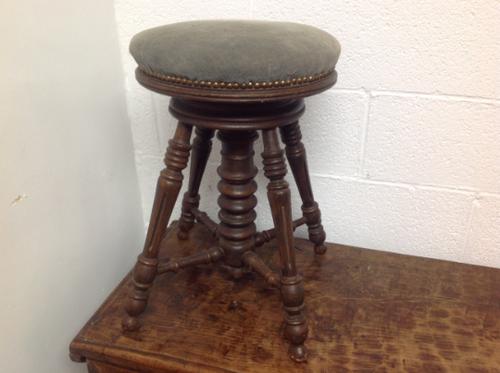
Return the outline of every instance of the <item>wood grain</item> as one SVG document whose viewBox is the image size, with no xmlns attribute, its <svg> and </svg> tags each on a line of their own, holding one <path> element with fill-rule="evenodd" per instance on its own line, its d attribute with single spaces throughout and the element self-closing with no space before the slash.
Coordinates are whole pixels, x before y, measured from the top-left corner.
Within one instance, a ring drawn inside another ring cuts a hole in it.
<svg viewBox="0 0 500 373">
<path fill-rule="evenodd" d="M 72 358 L 77 361 L 88 359 L 93 366 L 91 372 L 347 372 L 500 372 L 500 270 L 330 244 L 324 256 L 316 256 L 309 241 L 295 239 L 297 267 L 304 277 L 307 316 L 310 330 L 307 342 L 309 358 L 306 364 L 293 363 L 284 352 L 289 347 L 278 333 L 282 319 L 279 290 L 270 288 L 260 276 L 249 274 L 237 281 L 230 281 L 226 273 L 215 267 L 194 267 L 176 274 L 170 273 L 158 278 L 151 290 L 149 306 L 144 313 L 144 327 L 138 331 L 123 333 L 120 324 L 124 314 L 124 304 L 130 283 L 129 274 L 76 337 L 70 347 Z M 162 243 L 160 255 L 165 255 L 167 245 L 170 255 L 184 256 L 208 248 L 213 244 L 212 235 L 203 227 L 196 225 L 190 233 L 190 241 L 180 241 L 172 228 Z M 275 241 L 256 249 L 273 270 L 280 267 Z"/>
</svg>

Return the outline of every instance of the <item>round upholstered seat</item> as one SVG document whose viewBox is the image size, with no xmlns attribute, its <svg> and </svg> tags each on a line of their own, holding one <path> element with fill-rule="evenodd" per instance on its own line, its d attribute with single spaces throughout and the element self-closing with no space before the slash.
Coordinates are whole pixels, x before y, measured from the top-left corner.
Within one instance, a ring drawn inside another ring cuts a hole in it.
<svg viewBox="0 0 500 373">
<path fill-rule="evenodd" d="M 286 22 L 229 20 L 183 22 L 167 25 L 146 30 L 134 36 L 130 45 L 130 52 L 138 64 L 137 77 L 142 84 L 151 89 L 169 95 L 203 99 L 232 99 L 240 101 L 272 100 L 290 97 L 301 97 L 316 93 L 332 86 L 336 79 L 335 67 L 340 53 L 340 45 L 333 36 L 312 26 Z"/>
<path fill-rule="evenodd" d="M 164 158 L 166 166 L 158 180 L 146 241 L 134 271 L 133 288 L 125 308 L 127 313 L 122 325 L 125 331 L 135 331 L 141 326 L 138 318 L 146 309 L 149 291 L 157 275 L 196 265 L 221 262 L 227 273 L 239 280 L 248 270 L 260 274 L 270 285 L 279 287 L 285 313 L 283 334 L 290 343 L 289 356 L 295 362 L 307 361 L 306 341 L 308 330 L 304 309 L 304 288 L 295 263 L 293 229 L 305 223 L 316 254 L 326 253 L 325 234 L 318 205 L 313 196 L 299 120 L 305 109 L 304 97 L 325 90 L 336 82 L 335 66 L 339 57 L 340 46 L 334 37 L 314 27 L 293 23 L 227 20 L 183 22 L 155 28 L 138 33 L 131 41 L 130 50 L 138 65 L 136 79 L 147 88 L 171 96 L 169 111 L 179 121 Z M 204 225 L 214 236 L 210 249 L 177 259 L 159 260 L 159 249 L 182 184 L 182 172 L 191 157 L 188 188 L 183 197 L 181 218 L 178 223 L 177 236 L 179 240 L 189 240 L 189 232 L 195 223 Z M 221 179 L 218 184 L 219 224 L 199 209 L 199 188 L 212 146 L 212 139 L 216 132 L 221 144 L 221 161 L 217 171 Z M 268 178 L 267 194 L 275 228 L 257 233 L 255 224 L 257 199 L 254 194 L 257 190 L 254 143 L 259 131 L 262 136 L 263 148 L 262 157 L 264 176 Z M 255 249 L 272 239 L 276 238 L 282 271 L 276 272 L 261 259 Z M 302 217 L 293 221 L 290 192 L 286 178 L 285 154 L 288 159 L 302 202 Z M 280 135 L 286 149 L 282 151 Z M 196 137 L 191 141 L 193 131 Z"/>
</svg>

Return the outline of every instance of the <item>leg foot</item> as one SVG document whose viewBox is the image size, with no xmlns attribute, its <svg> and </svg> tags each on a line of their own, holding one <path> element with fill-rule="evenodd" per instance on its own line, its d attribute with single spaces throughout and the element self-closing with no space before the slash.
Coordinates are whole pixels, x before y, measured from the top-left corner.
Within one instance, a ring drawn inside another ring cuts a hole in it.
<svg viewBox="0 0 500 373">
<path fill-rule="evenodd" d="M 158 260 L 155 258 L 148 258 L 142 253 L 138 258 L 134 271 L 134 275 L 132 283 L 133 288 L 130 294 L 127 302 L 125 308 L 127 316 L 122 323 L 123 329 L 127 331 L 134 331 L 139 329 L 140 325 L 138 319 L 139 315 L 143 313 L 147 305 L 149 294 L 149 290 L 155 278 L 157 271 Z"/>
<path fill-rule="evenodd" d="M 326 245 L 322 244 L 323 245 L 316 245 L 314 248 L 315 253 L 319 255 L 323 255 L 325 254 L 327 249 Z"/>
<path fill-rule="evenodd" d="M 290 356 L 294 361 L 301 362 L 306 361 L 307 357 L 306 349 L 304 343 L 308 334 L 308 328 L 305 316 L 303 312 L 304 304 L 304 291 L 301 276 L 297 275 L 295 276 L 287 276 L 282 279 L 281 292 L 286 313 L 285 322 L 285 338 L 291 343 L 289 351 Z"/>
<path fill-rule="evenodd" d="M 289 352 L 289 356 L 293 361 L 301 363 L 302 362 L 306 362 L 307 360 L 307 353 L 306 349 L 304 345 L 290 345 Z"/>
<path fill-rule="evenodd" d="M 131 332 L 136 331 L 140 329 L 140 323 L 137 317 L 128 316 L 123 319 L 122 324 L 122 329 L 125 331 Z"/>
<path fill-rule="evenodd" d="M 326 237 L 324 229 L 321 223 L 321 213 L 319 209 L 318 204 L 312 200 L 308 205 L 304 204 L 302 207 L 303 216 L 305 217 L 307 226 L 308 226 L 309 240 L 315 245 L 314 249 L 315 253 L 321 255 L 325 254 L 326 250 L 326 246 L 324 244 Z"/>
</svg>

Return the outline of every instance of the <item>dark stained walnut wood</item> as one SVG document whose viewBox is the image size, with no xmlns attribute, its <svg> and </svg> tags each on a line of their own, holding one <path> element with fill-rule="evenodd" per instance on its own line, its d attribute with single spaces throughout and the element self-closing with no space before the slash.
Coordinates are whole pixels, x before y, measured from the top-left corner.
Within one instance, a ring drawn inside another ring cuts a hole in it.
<svg viewBox="0 0 500 373">
<path fill-rule="evenodd" d="M 169 145 L 165 157 L 166 168 L 162 170 L 158 182 L 149 225 L 143 251 L 138 258 L 134 271 L 133 289 L 130 293 L 126 308 L 128 316 L 123 320 L 123 329 L 132 330 L 139 328 L 138 316 L 145 310 L 147 304 L 149 291 L 156 275 L 158 262 L 157 258 L 160 243 L 163 238 L 167 226 L 183 180 L 182 171 L 187 165 L 191 147 L 189 143 L 192 127 L 179 121 L 173 139 L 169 141 Z"/>
<path fill-rule="evenodd" d="M 265 243 L 270 241 L 276 237 L 276 228 L 272 228 L 272 229 L 265 230 L 256 234 L 255 243 L 256 246 L 260 246 L 264 244 Z M 296 228 L 305 224 L 305 219 L 306 218 L 302 217 L 298 219 L 297 219 L 292 222 L 294 232 Z"/>
<path fill-rule="evenodd" d="M 219 260 L 224 256 L 224 252 L 218 247 L 213 247 L 207 250 L 203 250 L 191 255 L 184 257 L 176 259 L 167 258 L 166 260 L 160 261 L 157 267 L 157 273 L 162 274 L 168 272 L 177 272 L 181 269 L 195 265 L 216 263 Z"/>
<path fill-rule="evenodd" d="M 286 166 L 283 152 L 279 145 L 277 130 L 263 130 L 263 135 L 264 150 L 262 154 L 265 175 L 270 181 L 267 187 L 269 201 L 276 232 L 276 236 L 281 262 L 281 293 L 286 313 L 284 335 L 290 342 L 289 356 L 295 361 L 302 362 L 308 360 L 304 343 L 307 336 L 308 330 L 304 313 L 304 293 L 301 276 L 298 274 L 295 261 L 293 229 L 293 224 L 291 212 L 291 198 L 288 184 L 284 178 L 286 174 Z"/>
<path fill-rule="evenodd" d="M 116 365 L 109 364 L 96 361 L 89 360 L 87 364 L 88 370 L 89 373 L 141 373 L 141 371 L 128 369 L 116 366 Z"/>
<path fill-rule="evenodd" d="M 286 154 L 303 203 L 302 208 L 303 216 L 305 217 L 308 228 L 309 238 L 315 245 L 315 253 L 324 255 L 326 248 L 324 244 L 326 237 L 324 229 L 321 223 L 321 214 L 317 203 L 314 199 L 307 163 L 305 148 L 301 140 L 302 137 L 298 121 L 286 126 L 280 128 L 282 139 L 286 146 Z"/>
<path fill-rule="evenodd" d="M 179 121 L 189 123 L 198 127 L 202 127 L 216 130 L 243 131 L 253 131 L 261 129 L 281 127 L 296 122 L 300 116 L 304 113 L 305 108 L 303 99 L 270 102 L 248 103 L 218 102 L 206 102 L 190 101 L 178 98 L 174 98 L 170 101 L 169 110 Z"/>
<path fill-rule="evenodd" d="M 219 224 L 217 223 L 208 216 L 205 212 L 201 211 L 197 208 L 192 208 L 191 211 L 195 217 L 196 221 L 202 224 L 211 232 L 214 237 L 218 237 L 218 233 Z"/>
<path fill-rule="evenodd" d="M 182 214 L 179 223 L 179 229 L 178 233 L 180 239 L 187 239 L 189 230 L 192 228 L 195 218 L 191 210 L 199 206 L 200 197 L 198 192 L 212 146 L 211 140 L 214 135 L 214 131 L 209 129 L 201 128 L 196 128 L 195 135 L 192 146 L 189 182 L 188 189 L 184 195 L 182 203 Z"/>
<path fill-rule="evenodd" d="M 267 265 L 254 251 L 248 251 L 243 254 L 242 258 L 244 263 L 248 266 L 250 271 L 254 271 L 262 276 L 267 281 L 270 286 L 279 287 L 281 286 L 281 282 L 280 275 L 267 266 Z"/>
<path fill-rule="evenodd" d="M 88 361 L 90 372 L 106 373 L 225 372 L 251 373 L 258 372 L 443 372 L 500 372 L 500 270 L 330 244 L 324 257 L 315 256 L 310 241 L 295 239 L 296 264 L 303 276 L 309 328 L 307 343 L 309 356 L 307 364 L 295 364 L 283 352 L 286 345 L 278 333 L 281 321 L 279 289 L 270 288 L 261 276 L 244 276 L 240 282 L 228 281 L 223 272 L 215 267 L 201 266 L 159 276 L 151 290 L 149 305 L 143 316 L 143 326 L 139 331 L 122 333 L 121 324 L 132 274 L 127 276 L 75 338 L 70 348 L 74 361 Z M 161 245 L 160 258 L 167 256 L 187 256 L 216 245 L 217 241 L 203 226 L 195 224 L 188 241 L 178 241 L 174 225 Z M 274 270 L 280 269 L 279 254 L 275 249 L 276 243 L 272 242 L 257 249 L 256 253 Z"/>
<path fill-rule="evenodd" d="M 257 203 L 257 199 L 254 194 L 258 188 L 254 178 L 257 173 L 253 160 L 254 153 L 253 148 L 253 142 L 257 139 L 256 131 L 218 131 L 218 137 L 222 143 L 221 155 L 222 159 L 217 171 L 221 179 L 218 184 L 219 195 L 218 202 L 220 208 L 219 215 L 220 222 L 217 232 L 219 239 L 219 245 L 223 250 L 225 264 L 231 267 L 239 268 L 243 267 L 242 255 L 254 248 L 256 228 L 254 221 L 256 217 L 254 209 Z"/>
</svg>

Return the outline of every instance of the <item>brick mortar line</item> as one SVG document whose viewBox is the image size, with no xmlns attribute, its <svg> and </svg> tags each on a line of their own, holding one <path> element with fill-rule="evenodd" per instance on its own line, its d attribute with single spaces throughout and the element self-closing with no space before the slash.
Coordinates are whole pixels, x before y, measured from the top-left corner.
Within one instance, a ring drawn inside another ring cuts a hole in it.
<svg viewBox="0 0 500 373">
<path fill-rule="evenodd" d="M 483 191 L 472 188 L 450 187 L 427 184 L 410 183 L 400 182 L 396 182 L 358 177 L 354 176 L 341 176 L 318 173 L 311 173 L 311 176 L 322 178 L 344 181 L 352 181 L 367 184 L 398 187 L 404 188 L 441 191 L 448 192 L 453 192 L 471 196 L 475 195 L 482 196 L 488 196 L 500 198 L 500 193 L 498 193 L 487 191 Z"/>
<path fill-rule="evenodd" d="M 495 105 L 500 105 L 500 98 L 494 98 L 478 96 L 472 96 L 442 93 L 442 94 L 413 91 L 404 91 L 390 90 L 358 88 L 334 88 L 331 90 L 326 92 L 326 94 L 334 94 L 335 92 L 342 93 L 368 93 L 371 97 L 384 96 L 404 97 L 434 99 L 442 101 L 465 102 L 479 103 Z"/>
<path fill-rule="evenodd" d="M 371 90 L 372 94 L 375 96 L 387 96 L 410 97 L 414 97 L 431 99 L 444 101 L 465 102 L 480 103 L 487 104 L 500 105 L 500 99 L 485 97 L 477 96 L 473 96 L 450 94 L 442 93 L 444 94 L 406 91 L 377 90 Z"/>
</svg>

